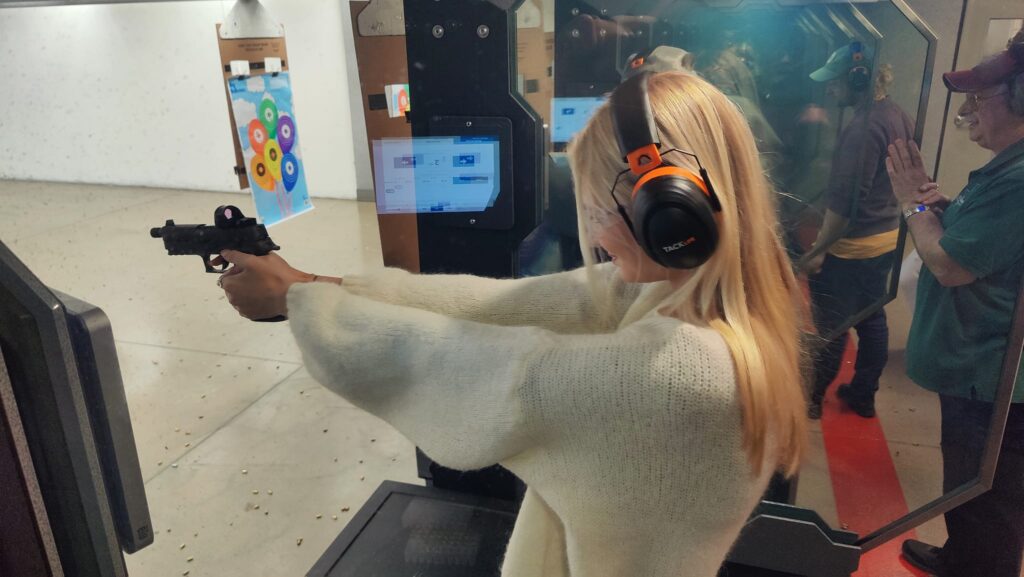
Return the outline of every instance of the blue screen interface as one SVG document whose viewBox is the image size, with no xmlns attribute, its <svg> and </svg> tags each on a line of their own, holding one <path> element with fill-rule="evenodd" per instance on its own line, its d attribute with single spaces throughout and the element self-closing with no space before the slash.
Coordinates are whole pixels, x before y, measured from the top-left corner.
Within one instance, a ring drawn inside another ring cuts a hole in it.
<svg viewBox="0 0 1024 577">
<path fill-rule="evenodd" d="M 552 98 L 552 109 L 551 140 L 555 143 L 568 143 L 576 133 L 582 129 L 597 110 L 607 100 L 601 97 L 576 97 L 572 98 Z"/>
<path fill-rule="evenodd" d="M 376 196 L 378 212 L 382 214 L 393 213 L 481 212 L 493 206 L 500 192 L 499 140 L 497 136 L 456 136 L 440 137 L 385 138 L 373 142 Z"/>
</svg>

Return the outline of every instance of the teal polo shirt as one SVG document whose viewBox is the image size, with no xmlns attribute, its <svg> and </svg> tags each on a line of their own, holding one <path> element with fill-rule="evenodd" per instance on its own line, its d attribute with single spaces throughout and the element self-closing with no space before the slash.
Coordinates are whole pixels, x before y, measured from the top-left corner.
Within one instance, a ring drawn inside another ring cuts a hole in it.
<svg viewBox="0 0 1024 577">
<path fill-rule="evenodd" d="M 993 402 L 997 389 L 1015 305 L 1024 275 L 1024 139 L 1001 152 L 982 168 L 971 172 L 967 186 L 940 217 L 945 231 L 939 243 L 947 254 L 977 278 L 973 283 L 953 288 L 943 287 L 925 265 L 919 279 L 916 305 L 907 345 L 907 373 L 918 385 L 937 393 Z M 1012 402 L 1024 402 L 1024 380 L 1019 372 Z"/>
</svg>

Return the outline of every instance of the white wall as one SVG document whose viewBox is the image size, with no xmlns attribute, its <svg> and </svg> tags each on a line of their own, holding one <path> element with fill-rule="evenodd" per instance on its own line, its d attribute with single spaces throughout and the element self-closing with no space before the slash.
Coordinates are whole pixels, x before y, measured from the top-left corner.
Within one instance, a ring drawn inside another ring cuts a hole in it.
<svg viewBox="0 0 1024 577">
<path fill-rule="evenodd" d="M 212 1 L 0 9 L 0 88 L 5 106 L 0 113 L 0 178 L 84 182 L 210 190 L 238 191 L 227 108 L 214 23 L 221 22 L 233 3 Z M 350 74 L 355 66 L 347 3 L 330 0 L 263 0 L 263 4 L 285 27 L 298 129 L 312 195 L 355 199 L 357 187 L 370 188 L 368 170 L 362 182 L 357 182 L 352 110 L 361 111 L 361 102 L 350 102 Z M 358 132 L 365 133 L 360 118 Z"/>
</svg>

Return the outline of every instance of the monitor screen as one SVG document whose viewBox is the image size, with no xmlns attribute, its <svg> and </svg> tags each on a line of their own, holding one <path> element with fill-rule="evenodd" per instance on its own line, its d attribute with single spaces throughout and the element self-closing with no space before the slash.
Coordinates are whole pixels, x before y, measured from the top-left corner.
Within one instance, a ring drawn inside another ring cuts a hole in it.
<svg viewBox="0 0 1024 577">
<path fill-rule="evenodd" d="M 493 206 L 501 190 L 500 182 L 499 137 L 495 136 L 467 136 L 388 138 L 375 140 L 373 144 L 377 208 L 380 214 L 406 213 L 482 212 Z"/>
<path fill-rule="evenodd" d="M 552 109 L 551 140 L 555 143 L 568 143 L 574 135 L 582 129 L 600 106 L 607 100 L 603 97 L 574 97 L 570 98 L 552 98 Z"/>
</svg>

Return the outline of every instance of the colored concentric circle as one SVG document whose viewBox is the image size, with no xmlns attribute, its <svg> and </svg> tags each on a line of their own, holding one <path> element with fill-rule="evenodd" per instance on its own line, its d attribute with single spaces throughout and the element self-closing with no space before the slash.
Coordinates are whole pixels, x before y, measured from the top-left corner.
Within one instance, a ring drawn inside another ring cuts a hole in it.
<svg viewBox="0 0 1024 577">
<path fill-rule="evenodd" d="M 295 142 L 295 127 L 294 122 L 290 116 L 281 115 L 278 119 L 277 126 L 277 140 L 283 153 L 288 154 L 292 149 Z"/>
<path fill-rule="evenodd" d="M 289 192 L 294 188 L 299 178 L 300 165 L 296 157 L 292 153 L 284 154 L 281 164 L 282 181 L 287 192 Z"/>
</svg>

